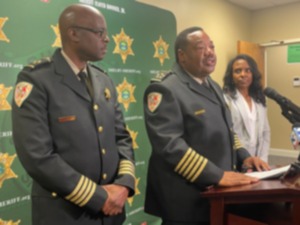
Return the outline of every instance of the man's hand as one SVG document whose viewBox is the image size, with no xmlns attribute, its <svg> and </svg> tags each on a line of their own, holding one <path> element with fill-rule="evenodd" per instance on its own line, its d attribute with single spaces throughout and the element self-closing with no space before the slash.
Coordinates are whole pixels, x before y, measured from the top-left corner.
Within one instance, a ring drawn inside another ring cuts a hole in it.
<svg viewBox="0 0 300 225">
<path fill-rule="evenodd" d="M 244 185 L 258 182 L 259 180 L 259 179 L 244 175 L 245 174 L 229 171 L 225 171 L 223 176 L 218 184 L 218 186 L 229 187 L 233 186 Z"/>
<path fill-rule="evenodd" d="M 270 170 L 271 169 L 269 165 L 258 157 L 249 157 L 245 159 L 243 163 L 243 167 L 247 168 L 248 170 L 245 172 L 252 172 L 253 170 L 262 171 Z"/>
<path fill-rule="evenodd" d="M 113 184 L 108 184 L 110 185 L 106 185 L 102 186 L 106 191 L 108 193 L 108 197 L 106 201 L 103 206 L 102 210 L 105 215 L 112 216 L 122 213 L 123 208 L 125 204 L 126 200 L 128 196 L 129 191 L 127 187 L 122 186 Z"/>
</svg>

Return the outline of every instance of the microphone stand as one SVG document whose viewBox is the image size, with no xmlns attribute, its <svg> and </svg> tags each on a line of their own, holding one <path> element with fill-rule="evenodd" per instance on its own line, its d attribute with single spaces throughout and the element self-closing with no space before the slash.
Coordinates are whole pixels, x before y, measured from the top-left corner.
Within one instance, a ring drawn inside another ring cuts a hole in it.
<svg viewBox="0 0 300 225">
<path fill-rule="evenodd" d="M 291 165 L 287 172 L 280 178 L 282 182 L 290 186 L 297 187 L 299 188 L 300 186 L 300 152 L 298 155 L 297 161 L 291 164 Z M 288 109 L 281 106 L 282 111 L 282 115 L 287 119 L 293 124 L 293 128 L 295 128 L 299 127 L 300 129 L 300 115 L 297 114 Z M 294 146 L 295 149 L 300 146 L 297 138 L 295 136 L 296 146 Z"/>
</svg>

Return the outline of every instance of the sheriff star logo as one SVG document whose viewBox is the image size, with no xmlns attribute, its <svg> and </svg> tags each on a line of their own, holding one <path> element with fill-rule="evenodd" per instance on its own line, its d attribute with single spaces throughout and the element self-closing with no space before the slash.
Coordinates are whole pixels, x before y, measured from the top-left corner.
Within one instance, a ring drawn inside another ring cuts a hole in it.
<svg viewBox="0 0 300 225">
<path fill-rule="evenodd" d="M 118 102 L 124 105 L 125 111 L 127 111 L 129 107 L 130 103 L 136 102 L 136 100 L 133 94 L 135 89 L 135 86 L 127 82 L 126 78 L 124 78 L 123 82 L 116 87 L 118 94 Z"/>
<path fill-rule="evenodd" d="M 159 40 L 155 42 L 153 42 L 154 48 L 155 46 L 155 53 L 153 57 L 159 59 L 161 65 L 163 65 L 165 59 L 169 59 L 169 56 L 167 51 L 168 51 L 169 44 L 168 44 L 163 40 L 161 36 L 160 36 Z"/>
<path fill-rule="evenodd" d="M 17 178 L 17 175 L 13 172 L 11 168 L 10 168 L 12 163 L 16 156 L 16 154 L 10 156 L 6 153 L 0 153 L 0 188 L 1 188 L 4 181 L 11 178 Z"/>
<path fill-rule="evenodd" d="M 53 30 L 56 36 L 56 38 L 53 44 L 52 43 L 52 47 L 61 47 L 61 41 L 59 27 L 57 23 L 54 27 L 54 25 L 51 25 L 51 27 Z"/>
<path fill-rule="evenodd" d="M 7 38 L 2 29 L 5 23 L 8 19 L 8 17 L 0 17 L 0 41 L 10 42 L 11 41 Z"/>
<path fill-rule="evenodd" d="M 133 145 L 133 149 L 136 149 L 140 147 L 138 146 L 136 141 L 138 133 L 139 132 L 136 132 L 132 130 L 130 130 L 128 126 L 126 127 L 132 139 Z"/>
<path fill-rule="evenodd" d="M 123 28 L 122 27 L 120 34 L 113 36 L 114 41 L 116 45 L 114 50 L 113 53 L 114 54 L 120 54 L 122 60 L 125 65 L 126 60 L 128 55 L 134 55 L 133 50 L 132 52 L 131 46 L 133 41 L 125 32 Z"/>
<path fill-rule="evenodd" d="M 134 196 L 127 198 L 127 200 L 130 206 L 132 206 L 134 198 L 136 196 L 141 194 L 140 189 L 139 191 L 138 187 L 140 180 L 140 178 L 135 178 L 135 194 Z"/>
<path fill-rule="evenodd" d="M 12 87 L 5 87 L 4 84 L 0 84 L 0 111 L 9 110 L 11 110 L 11 106 L 7 100 L 8 95 L 12 89 Z"/>
<path fill-rule="evenodd" d="M 18 224 L 22 221 L 20 220 L 19 220 L 15 222 L 11 221 L 13 220 L 5 221 L 0 218 L 0 225 L 20 225 Z"/>
</svg>

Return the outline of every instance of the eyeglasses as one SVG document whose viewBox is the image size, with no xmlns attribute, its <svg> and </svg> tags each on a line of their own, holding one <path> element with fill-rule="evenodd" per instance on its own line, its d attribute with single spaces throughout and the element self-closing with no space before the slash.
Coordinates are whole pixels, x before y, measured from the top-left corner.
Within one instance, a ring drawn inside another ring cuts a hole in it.
<svg viewBox="0 0 300 225">
<path fill-rule="evenodd" d="M 108 34 L 106 29 L 97 30 L 91 29 L 93 28 L 89 28 L 78 26 L 72 26 L 72 28 L 79 29 L 91 32 L 97 35 L 98 37 L 103 39 L 107 37 Z"/>
</svg>

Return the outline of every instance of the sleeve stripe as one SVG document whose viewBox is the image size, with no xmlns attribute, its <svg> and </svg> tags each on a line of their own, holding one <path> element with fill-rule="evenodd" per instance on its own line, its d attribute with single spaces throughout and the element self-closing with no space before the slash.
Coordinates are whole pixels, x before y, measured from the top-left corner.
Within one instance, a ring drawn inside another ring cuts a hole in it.
<svg viewBox="0 0 300 225">
<path fill-rule="evenodd" d="M 75 196 L 78 191 L 79 191 L 81 187 L 83 182 L 84 182 L 85 177 L 83 176 L 82 175 L 76 187 L 75 188 L 72 193 L 65 197 L 68 201 L 69 200 Z"/>
<path fill-rule="evenodd" d="M 243 146 L 240 141 L 237 135 L 235 133 L 234 138 L 234 149 L 236 150 L 243 147 Z"/>
<path fill-rule="evenodd" d="M 194 182 L 197 178 L 198 177 L 199 177 L 206 165 L 208 161 L 206 158 L 205 158 L 203 162 L 202 164 L 201 162 L 201 167 L 200 168 L 194 176 L 193 178 L 192 176 L 191 182 Z"/>
<path fill-rule="evenodd" d="M 133 163 L 131 161 L 127 160 L 121 160 L 120 162 L 118 175 L 129 175 L 135 178 L 135 167 Z"/>
<path fill-rule="evenodd" d="M 69 195 L 65 197 L 65 199 L 70 201 L 75 204 L 82 207 L 82 206 L 86 205 L 89 200 L 91 199 L 94 194 L 96 190 L 96 183 L 84 176 L 81 176 L 81 177 L 78 183 L 74 189 Z"/>
<path fill-rule="evenodd" d="M 185 154 L 176 166 L 175 171 L 186 179 L 191 182 L 194 182 L 200 175 L 204 169 L 208 161 L 207 159 L 199 154 L 195 151 L 190 148 L 189 148 Z"/>
<path fill-rule="evenodd" d="M 187 159 L 192 152 L 192 150 L 193 149 L 189 148 L 186 153 L 177 165 L 175 169 L 175 170 L 177 173 L 179 169 L 182 165 L 186 159 L 186 157 Z"/>
<path fill-rule="evenodd" d="M 196 175 L 195 174 L 198 170 L 200 166 L 201 165 L 203 160 L 204 160 L 204 157 L 200 157 L 200 159 L 196 162 L 194 167 L 187 177 L 188 180 L 191 180 L 192 177 Z"/>
<path fill-rule="evenodd" d="M 86 198 L 80 205 L 81 207 L 87 204 L 87 203 L 91 198 L 95 192 L 96 190 L 96 184 L 94 183 L 92 183 L 92 187 L 90 192 L 88 194 Z"/>
</svg>

